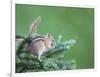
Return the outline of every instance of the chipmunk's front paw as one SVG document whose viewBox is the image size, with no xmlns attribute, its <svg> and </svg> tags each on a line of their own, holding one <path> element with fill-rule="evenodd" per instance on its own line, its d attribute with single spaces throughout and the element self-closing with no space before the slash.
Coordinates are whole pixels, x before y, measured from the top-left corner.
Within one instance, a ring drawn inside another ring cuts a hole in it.
<svg viewBox="0 0 100 77">
<path fill-rule="evenodd" d="M 40 62 L 43 61 L 41 58 L 38 58 L 38 59 Z"/>
<path fill-rule="evenodd" d="M 43 61 L 39 55 L 38 58 L 38 59 L 40 62 Z"/>
</svg>

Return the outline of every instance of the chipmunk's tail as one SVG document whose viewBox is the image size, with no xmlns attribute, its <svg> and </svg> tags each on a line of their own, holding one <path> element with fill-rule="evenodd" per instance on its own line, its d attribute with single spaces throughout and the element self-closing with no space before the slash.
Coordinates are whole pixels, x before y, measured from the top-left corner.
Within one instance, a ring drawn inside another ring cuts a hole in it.
<svg viewBox="0 0 100 77">
<path fill-rule="evenodd" d="M 41 17 L 39 15 L 33 22 L 30 27 L 29 32 L 29 36 L 33 35 L 32 34 L 32 33 L 36 33 L 36 28 L 40 22 L 41 21 Z"/>
</svg>

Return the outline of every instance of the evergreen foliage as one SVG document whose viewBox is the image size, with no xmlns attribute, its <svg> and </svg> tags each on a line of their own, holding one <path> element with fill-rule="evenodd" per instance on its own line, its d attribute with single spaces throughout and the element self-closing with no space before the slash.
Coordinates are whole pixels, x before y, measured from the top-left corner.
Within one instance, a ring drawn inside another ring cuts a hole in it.
<svg viewBox="0 0 100 77">
<path fill-rule="evenodd" d="M 61 39 L 62 41 L 62 36 L 60 35 L 56 41 L 56 44 L 54 48 L 50 50 L 42 56 L 42 61 L 40 61 L 31 53 L 25 49 L 23 45 L 24 45 L 27 40 L 29 40 L 29 38 L 25 39 L 22 43 L 21 42 L 17 50 L 16 51 L 16 73 L 29 72 L 48 71 L 64 70 L 71 70 L 76 68 L 76 64 L 75 60 L 66 60 L 68 59 L 64 60 L 63 57 L 64 59 L 64 54 L 67 53 L 71 46 L 72 46 L 77 42 L 73 39 L 71 39 L 67 41 L 62 42 Z"/>
</svg>

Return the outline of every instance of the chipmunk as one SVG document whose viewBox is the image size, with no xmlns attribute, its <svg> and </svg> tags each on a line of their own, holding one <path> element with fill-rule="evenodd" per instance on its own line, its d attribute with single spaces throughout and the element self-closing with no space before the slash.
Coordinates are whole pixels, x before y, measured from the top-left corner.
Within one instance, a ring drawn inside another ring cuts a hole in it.
<svg viewBox="0 0 100 77">
<path fill-rule="evenodd" d="M 30 25 L 29 34 L 30 38 L 31 37 L 29 41 L 25 44 L 25 46 L 30 52 L 36 56 L 37 56 L 37 58 L 40 62 L 41 60 L 42 62 L 41 57 L 45 52 L 49 52 L 47 51 L 53 48 L 54 48 L 55 44 L 55 42 L 54 38 L 50 35 L 48 34 L 44 36 L 42 35 L 36 35 L 36 28 L 39 23 L 41 19 L 41 18 L 39 15 L 33 22 L 31 26 Z M 33 32 L 34 34 L 35 35 L 32 34 Z"/>
</svg>

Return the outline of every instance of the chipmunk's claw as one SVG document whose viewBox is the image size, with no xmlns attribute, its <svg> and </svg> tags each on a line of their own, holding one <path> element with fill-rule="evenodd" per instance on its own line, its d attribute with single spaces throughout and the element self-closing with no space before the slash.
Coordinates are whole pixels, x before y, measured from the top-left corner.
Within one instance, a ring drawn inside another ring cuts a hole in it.
<svg viewBox="0 0 100 77">
<path fill-rule="evenodd" d="M 41 59 L 41 56 L 39 54 L 38 59 L 40 62 L 44 60 Z"/>
<path fill-rule="evenodd" d="M 40 62 L 44 60 L 41 59 L 38 59 Z"/>
<path fill-rule="evenodd" d="M 43 61 L 41 58 L 38 58 L 38 59 L 40 62 Z"/>
</svg>

